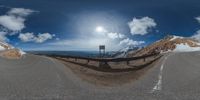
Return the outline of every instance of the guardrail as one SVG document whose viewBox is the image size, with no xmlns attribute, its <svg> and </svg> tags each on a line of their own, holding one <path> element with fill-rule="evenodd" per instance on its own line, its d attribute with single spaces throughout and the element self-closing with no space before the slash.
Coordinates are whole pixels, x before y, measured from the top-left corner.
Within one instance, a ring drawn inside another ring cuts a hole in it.
<svg viewBox="0 0 200 100">
<path fill-rule="evenodd" d="M 146 61 L 146 58 L 150 57 L 155 56 L 155 57 L 161 53 L 156 53 L 152 54 L 146 55 L 136 57 L 122 58 L 97 58 L 83 57 L 70 56 L 56 55 L 46 55 L 52 57 L 69 58 L 68 59 L 70 58 L 73 59 L 75 59 L 76 62 L 78 59 L 87 60 L 89 64 L 90 61 L 105 62 L 103 63 L 112 62 L 122 62 L 126 61 L 128 65 L 129 64 L 129 60 L 130 61 L 141 59 L 144 59 L 142 60 Z"/>
</svg>

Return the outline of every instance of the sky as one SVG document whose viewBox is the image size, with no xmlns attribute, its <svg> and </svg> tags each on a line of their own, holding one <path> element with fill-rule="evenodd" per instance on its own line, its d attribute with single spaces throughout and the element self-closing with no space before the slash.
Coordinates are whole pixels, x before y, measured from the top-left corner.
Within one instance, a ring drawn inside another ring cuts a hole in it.
<svg viewBox="0 0 200 100">
<path fill-rule="evenodd" d="M 43 50 L 66 51 L 76 50 L 77 51 L 83 50 L 90 51 L 98 50 L 98 45 L 106 45 L 106 50 L 111 51 L 119 50 L 128 46 L 146 46 L 168 35 L 175 35 L 194 38 L 200 40 L 200 0 L 0 0 L 0 41 L 4 41 L 24 50 Z"/>
</svg>

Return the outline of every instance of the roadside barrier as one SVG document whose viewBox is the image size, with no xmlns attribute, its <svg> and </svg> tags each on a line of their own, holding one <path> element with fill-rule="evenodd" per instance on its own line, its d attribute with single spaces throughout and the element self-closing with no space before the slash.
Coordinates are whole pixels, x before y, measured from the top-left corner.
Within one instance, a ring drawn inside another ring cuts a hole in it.
<svg viewBox="0 0 200 100">
<path fill-rule="evenodd" d="M 155 56 L 160 55 L 160 53 L 156 53 L 152 54 L 146 55 L 135 57 L 121 58 L 97 58 L 83 57 L 71 56 L 57 55 L 46 55 L 52 57 L 56 57 L 57 59 L 57 57 L 70 59 L 74 59 L 76 62 L 78 59 L 87 60 L 87 64 L 88 63 L 91 61 L 95 61 L 100 62 L 107 64 L 109 62 L 126 62 L 128 65 L 130 61 L 136 60 L 143 59 L 144 63 L 146 60 L 146 58 L 151 57 L 157 57 Z"/>
</svg>

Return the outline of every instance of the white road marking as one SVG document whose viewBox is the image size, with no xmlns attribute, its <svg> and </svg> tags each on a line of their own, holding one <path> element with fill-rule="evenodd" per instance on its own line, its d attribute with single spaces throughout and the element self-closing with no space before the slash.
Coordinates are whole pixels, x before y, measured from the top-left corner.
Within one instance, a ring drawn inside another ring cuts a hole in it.
<svg viewBox="0 0 200 100">
<path fill-rule="evenodd" d="M 164 67 L 164 65 L 162 65 L 160 69 L 160 71 L 157 84 L 155 85 L 152 91 L 152 92 L 156 91 L 161 90 L 162 82 L 162 71 Z"/>
<path fill-rule="evenodd" d="M 156 85 L 154 87 L 151 92 L 158 91 L 160 91 L 162 88 L 162 75 L 164 67 L 165 61 L 167 60 L 168 56 L 166 57 L 165 58 L 160 68 L 160 72 L 158 76 L 158 81 Z"/>
</svg>

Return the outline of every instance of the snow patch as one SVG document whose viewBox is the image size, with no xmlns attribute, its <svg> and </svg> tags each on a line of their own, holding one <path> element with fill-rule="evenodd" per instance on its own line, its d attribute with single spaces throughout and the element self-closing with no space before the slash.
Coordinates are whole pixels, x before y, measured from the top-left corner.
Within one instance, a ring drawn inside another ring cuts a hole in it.
<svg viewBox="0 0 200 100">
<path fill-rule="evenodd" d="M 165 51 L 161 50 L 161 52 L 159 53 L 163 54 L 172 52 L 174 51 L 170 50 Z"/>
<path fill-rule="evenodd" d="M 14 49 L 14 47 L 4 42 L 0 41 L 0 50 L 13 49 Z M 3 47 L 5 46 L 9 48 L 7 48 Z"/>
<path fill-rule="evenodd" d="M 2 46 L 0 46 L 0 51 L 2 51 L 6 49 Z"/>
<path fill-rule="evenodd" d="M 7 49 L 3 46 L 6 45 L 5 43 L 1 42 L 0 43 L 0 51 L 6 50 Z"/>
<path fill-rule="evenodd" d="M 174 37 L 169 40 L 172 41 L 176 39 L 183 39 L 183 37 L 179 36 L 172 36 Z"/>
<path fill-rule="evenodd" d="M 20 49 L 19 50 L 20 54 L 23 55 L 27 53 L 25 52 Z"/>
<path fill-rule="evenodd" d="M 200 51 L 200 47 L 191 47 L 186 43 L 187 44 L 180 43 L 182 44 L 176 44 L 176 48 L 172 51 L 177 52 L 189 52 L 196 51 Z"/>
</svg>

